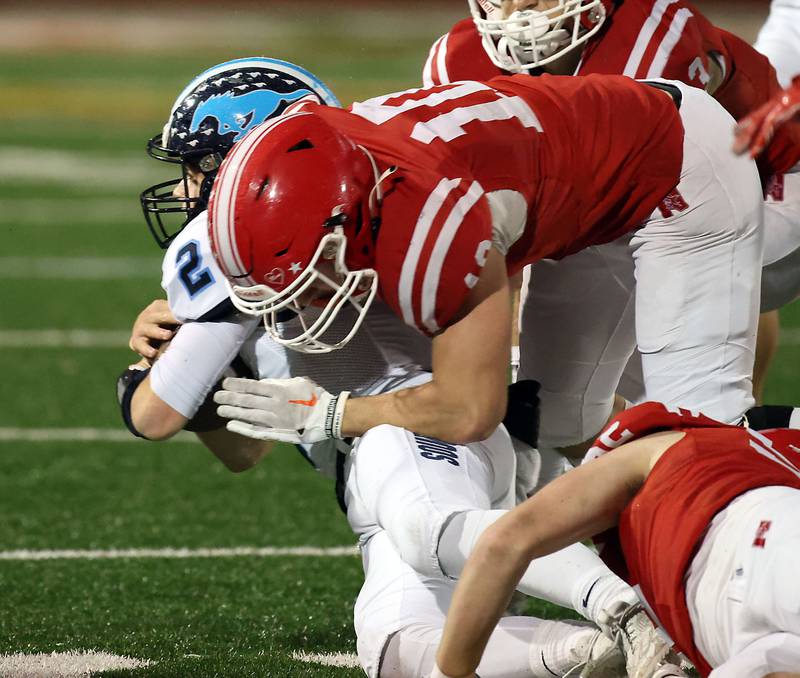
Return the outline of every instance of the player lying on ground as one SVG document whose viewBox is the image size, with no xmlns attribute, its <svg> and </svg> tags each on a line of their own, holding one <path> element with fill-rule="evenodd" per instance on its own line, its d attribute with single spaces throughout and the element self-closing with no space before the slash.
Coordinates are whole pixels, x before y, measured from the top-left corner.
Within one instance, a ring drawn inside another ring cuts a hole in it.
<svg viewBox="0 0 800 678">
<path fill-rule="evenodd" d="M 455 577 L 480 531 L 513 505 L 515 468 L 520 460 L 535 461 L 535 453 L 517 441 L 517 455 L 502 426 L 486 441 L 468 446 L 451 445 L 383 426 L 358 440 L 353 448 L 331 441 L 299 448 L 320 471 L 336 480 L 339 499 L 362 546 L 366 580 L 355 609 L 359 659 L 370 676 L 417 676 L 430 671 Z M 428 381 L 431 343 L 378 303 L 371 309 L 361 334 L 336 355 L 306 355 L 290 352 L 272 340 L 253 319 L 224 312 L 227 292 L 222 275 L 209 255 L 204 212 L 171 229 L 159 220 L 154 228 L 166 246 L 163 283 L 170 302 L 154 302 L 138 316 L 130 346 L 152 360 L 154 341 L 172 341 L 150 370 L 129 371 L 123 379 L 122 406 L 127 425 L 139 436 L 167 438 L 189 424 L 230 469 L 241 471 L 253 466 L 269 449 L 269 444 L 228 433 L 208 411 L 197 415 L 208 392 L 237 353 L 260 378 L 309 375 L 331 390 L 370 394 Z M 283 61 L 252 59 L 224 63 L 203 73 L 182 93 L 172 111 L 160 152 L 183 161 L 185 177 L 174 185 L 178 200 L 171 201 L 164 188 L 145 191 L 145 197 L 160 193 L 161 208 L 147 200 L 148 210 L 182 208 L 176 215 L 186 221 L 185 209 L 202 209 L 202 187 L 214 177 L 195 171 L 227 153 L 236 130 L 206 142 L 203 156 L 195 153 L 197 129 L 181 129 L 181 119 L 212 125 L 221 119 L 245 120 L 251 91 L 269 95 L 259 83 L 298 78 L 294 85 L 320 94 L 326 90 L 314 77 Z M 636 596 L 590 551 L 580 545 L 541 563 L 530 579 L 537 582 L 536 590 L 524 589 L 604 622 L 609 634 L 621 639 L 624 629 L 629 662 L 634 668 L 663 654 L 664 644 L 654 644 L 652 626 L 632 603 Z M 625 663 L 614 642 L 601 638 L 594 628 L 515 617 L 500 624 L 484 664 L 485 674 L 499 677 L 532 676 L 583 669 L 599 676 L 619 676 Z M 346 310 L 330 329 L 342 337 L 355 318 Z M 297 334 L 298 320 L 289 316 L 280 329 Z M 169 306 L 186 322 L 176 334 L 162 327 L 179 323 Z M 207 113 L 208 100 L 225 103 L 225 109 Z M 188 160 L 181 155 L 182 143 L 193 151 Z M 626 640 L 633 632 L 637 643 Z"/>
<path fill-rule="evenodd" d="M 723 678 L 797 677 L 800 666 L 800 591 L 797 574 L 800 570 L 800 431 L 780 429 L 758 433 L 747 428 L 730 426 L 684 410 L 670 410 L 659 404 L 647 403 L 622 413 L 600 436 L 581 467 L 564 475 L 493 525 L 480 540 L 465 569 L 450 610 L 437 660 L 443 675 L 460 678 L 473 675 L 487 633 L 504 608 L 518 576 L 533 559 L 616 526 L 616 531 L 605 534 L 604 557 L 618 565 L 631 583 L 637 585 L 652 612 L 680 649 L 690 657 L 702 675 Z"/>
<path fill-rule="evenodd" d="M 737 120 L 766 102 L 780 87 L 766 58 L 741 39 L 712 25 L 694 6 L 681 0 L 664 3 L 651 0 L 467 0 L 473 17 L 459 22 L 433 45 L 422 75 L 425 86 L 468 80 L 484 80 L 511 72 L 566 75 L 623 74 L 633 78 L 664 77 L 709 91 Z M 798 136 L 782 133 L 769 154 L 759 160 L 759 170 L 765 187 L 765 244 L 760 323 L 753 384 L 758 403 L 761 399 L 767 368 L 778 345 L 778 308 L 800 295 L 800 177 Z M 575 313 L 579 316 L 608 295 L 603 288 L 572 274 L 568 262 L 544 262 L 539 265 L 539 276 L 551 279 L 559 275 L 570 281 L 577 299 Z M 632 364 L 624 376 L 621 393 L 634 402 L 641 399 L 642 389 L 639 365 Z M 522 354 L 523 374 L 541 380 L 549 376 L 547 356 Z M 549 297 L 537 297 L 535 286 L 530 292 L 530 305 L 547 316 Z M 768 34 L 774 38 L 761 42 L 774 55 L 779 29 L 773 20 Z M 527 320 L 535 324 L 533 309 L 523 319 L 523 331 Z M 544 380 L 544 402 L 551 386 Z M 800 69 L 800 61 L 794 60 L 795 73 Z M 789 0 L 781 4 L 796 4 L 798 0 Z"/>
<path fill-rule="evenodd" d="M 255 130 L 227 156 L 211 198 L 210 227 L 214 255 L 232 285 L 234 305 L 273 324 L 277 312 L 316 301 L 325 304 L 324 319 L 288 344 L 298 350 L 327 350 L 335 346 L 320 339 L 326 322 L 349 302 L 363 313 L 376 292 L 406 323 L 433 337 L 433 381 L 423 386 L 372 398 L 346 398 L 323 393 L 310 384 L 238 381 L 216 396 L 239 433 L 296 441 L 356 435 L 384 422 L 455 443 L 484 438 L 504 416 L 510 321 L 508 278 L 529 263 L 571 257 L 574 278 L 584 275 L 613 292 L 576 315 L 569 279 L 533 279 L 553 303 L 523 340 L 522 352 L 537 351 L 550 362 L 542 424 L 542 444 L 566 449 L 591 440 L 611 416 L 619 373 L 639 342 L 647 397 L 706 409 L 725 421 L 737 421 L 753 403 L 751 379 L 758 307 L 762 201 L 755 164 L 730 155 L 731 118 L 708 94 L 679 83 L 639 83 L 619 76 L 546 77 L 509 76 L 486 83 L 467 82 L 382 96 L 342 110 L 307 104 Z M 300 412 L 287 401 L 309 398 L 313 392 L 319 404 Z"/>
</svg>

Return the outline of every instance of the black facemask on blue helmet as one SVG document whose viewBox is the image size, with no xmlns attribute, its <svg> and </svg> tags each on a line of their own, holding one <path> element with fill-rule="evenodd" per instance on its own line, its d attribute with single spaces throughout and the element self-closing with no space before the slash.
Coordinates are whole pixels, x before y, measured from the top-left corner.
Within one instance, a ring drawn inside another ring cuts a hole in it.
<svg viewBox="0 0 800 678">
<path fill-rule="evenodd" d="M 338 100 L 323 82 L 301 67 L 275 59 L 252 57 L 225 62 L 206 70 L 194 79 L 177 98 L 163 132 L 152 137 L 147 144 L 147 154 L 158 160 L 180 165 L 182 177 L 150 186 L 141 193 L 140 199 L 147 224 L 159 247 L 165 248 L 193 218 L 206 209 L 215 175 L 226 154 L 252 127 L 281 114 L 290 104 L 311 95 L 323 104 L 339 106 Z M 189 197 L 189 171 L 203 173 L 199 197 Z M 181 183 L 183 191 L 177 190 Z"/>
</svg>

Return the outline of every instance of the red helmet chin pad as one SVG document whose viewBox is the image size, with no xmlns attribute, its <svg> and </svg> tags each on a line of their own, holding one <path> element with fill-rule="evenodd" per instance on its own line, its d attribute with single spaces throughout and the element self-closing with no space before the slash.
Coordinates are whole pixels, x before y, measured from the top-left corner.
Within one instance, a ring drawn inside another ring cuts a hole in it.
<svg viewBox="0 0 800 678">
<path fill-rule="evenodd" d="M 351 268 L 369 267 L 373 256 L 373 245 L 369 219 L 368 197 L 375 182 L 373 167 L 366 152 L 315 113 L 304 111 L 268 122 L 256 128 L 229 153 L 216 180 L 209 211 L 213 247 L 223 271 L 229 278 L 246 277 L 246 284 L 266 284 L 277 292 L 290 284 L 312 259 L 323 236 L 340 226 L 347 237 L 347 265 Z M 229 263 L 237 257 L 242 266 L 232 267 Z M 225 258 L 226 247 L 237 254 Z"/>
</svg>

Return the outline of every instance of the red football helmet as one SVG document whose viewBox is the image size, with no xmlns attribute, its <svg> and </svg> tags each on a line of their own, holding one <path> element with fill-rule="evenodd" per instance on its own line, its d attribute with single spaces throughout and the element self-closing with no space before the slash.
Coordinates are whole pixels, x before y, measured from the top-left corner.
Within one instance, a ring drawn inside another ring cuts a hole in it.
<svg viewBox="0 0 800 678">
<path fill-rule="evenodd" d="M 540 67 L 560 58 L 565 54 L 586 41 L 600 30 L 610 9 L 610 0 L 560 0 L 552 8 L 541 11 L 528 7 L 516 10 L 505 16 L 502 0 L 467 0 L 484 48 L 492 62 L 501 69 L 517 73 Z M 521 4 L 535 6 L 536 2 Z"/>
<path fill-rule="evenodd" d="M 209 235 L 214 256 L 229 282 L 232 301 L 240 311 L 262 317 L 271 336 L 280 343 L 301 352 L 327 352 L 345 345 L 358 329 L 377 291 L 378 275 L 372 268 L 380 191 L 377 167 L 369 153 L 312 112 L 302 109 L 260 124 L 232 149 L 221 166 L 209 203 Z M 357 309 L 356 318 L 343 338 L 328 344 L 322 338 L 341 309 L 348 304 Z M 330 295 L 322 311 L 305 318 L 299 300 L 323 286 Z M 299 314 L 303 330 L 298 336 L 287 338 L 280 332 L 278 312 L 287 308 Z"/>
</svg>

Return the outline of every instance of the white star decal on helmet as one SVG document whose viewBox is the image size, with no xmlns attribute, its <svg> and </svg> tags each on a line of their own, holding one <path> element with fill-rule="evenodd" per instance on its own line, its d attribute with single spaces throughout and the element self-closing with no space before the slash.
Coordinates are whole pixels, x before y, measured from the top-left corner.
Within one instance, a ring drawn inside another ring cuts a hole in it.
<svg viewBox="0 0 800 678">
<path fill-rule="evenodd" d="M 289 268 L 290 272 L 296 275 L 302 270 L 302 265 L 298 262 L 293 262 L 290 266 Z"/>
</svg>

